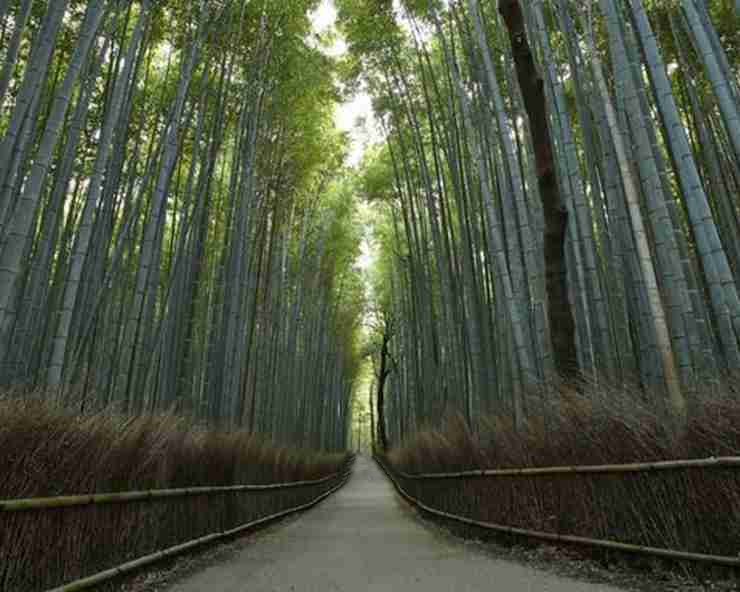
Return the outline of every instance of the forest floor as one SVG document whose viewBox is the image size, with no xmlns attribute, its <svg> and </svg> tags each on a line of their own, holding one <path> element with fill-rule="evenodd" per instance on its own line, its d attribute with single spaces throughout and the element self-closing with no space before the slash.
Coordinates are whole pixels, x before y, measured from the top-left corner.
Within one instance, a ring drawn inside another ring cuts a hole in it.
<svg viewBox="0 0 740 592">
<path fill-rule="evenodd" d="M 143 574 L 126 585 L 126 589 L 135 592 L 151 591 L 190 592 L 209 590 L 222 592 L 263 591 L 295 592 L 421 590 L 432 592 L 499 590 L 503 592 L 615 592 L 619 590 L 694 591 L 732 589 L 717 584 L 707 585 L 660 573 L 648 574 L 629 569 L 604 568 L 597 562 L 574 558 L 565 551 L 543 546 L 528 549 L 507 547 L 490 543 L 460 539 L 438 525 L 423 519 L 396 495 L 392 487 L 372 461 L 362 457 L 357 460 L 354 476 L 346 487 L 314 510 L 239 541 L 182 559 L 164 570 Z"/>
</svg>

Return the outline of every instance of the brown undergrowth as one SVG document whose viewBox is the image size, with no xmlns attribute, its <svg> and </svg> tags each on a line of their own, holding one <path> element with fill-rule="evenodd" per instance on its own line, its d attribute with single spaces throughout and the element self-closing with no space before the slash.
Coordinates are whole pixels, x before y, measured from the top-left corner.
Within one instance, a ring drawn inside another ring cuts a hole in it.
<svg viewBox="0 0 740 592">
<path fill-rule="evenodd" d="M 514 527 L 700 553 L 734 556 L 740 554 L 740 468 L 694 468 L 659 472 L 521 477 L 481 477 L 435 480 L 400 479 L 406 491 L 434 508 L 481 521 Z M 409 473 L 455 472 L 470 469 L 599 465 L 740 455 L 740 398 L 732 387 L 693 403 L 687 427 L 678 429 L 664 419 L 665 413 L 635 390 L 591 385 L 530 398 L 528 403 L 531 419 L 518 431 L 507 416 L 494 416 L 484 419 L 476 435 L 458 415 L 449 417 L 441 428 L 424 430 L 389 453 L 388 459 L 393 467 Z"/>
<path fill-rule="evenodd" d="M 248 433 L 211 431 L 192 427 L 187 420 L 172 416 L 129 418 L 109 413 L 71 415 L 59 407 L 33 399 L 0 398 L 0 499 L 9 499 L 204 486 L 277 483 L 319 479 L 337 472 L 348 458 L 344 455 L 312 453 L 273 446 Z M 0 512 L 0 590 L 7 592 L 45 590 L 153 552 L 212 533 L 227 530 L 268 515 L 311 501 L 336 483 L 331 482 L 294 489 L 233 493 L 97 506 L 10 513 Z"/>
</svg>

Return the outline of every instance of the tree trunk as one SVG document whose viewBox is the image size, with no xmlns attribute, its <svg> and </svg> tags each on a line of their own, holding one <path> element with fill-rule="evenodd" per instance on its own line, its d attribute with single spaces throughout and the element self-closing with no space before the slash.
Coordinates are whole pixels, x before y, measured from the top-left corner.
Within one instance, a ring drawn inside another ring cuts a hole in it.
<svg viewBox="0 0 740 592">
<path fill-rule="evenodd" d="M 519 0 L 500 0 L 499 10 L 504 19 L 512 48 L 519 83 L 529 119 L 536 159 L 537 177 L 543 206 L 545 225 L 545 261 L 549 324 L 556 371 L 564 378 L 573 378 L 578 370 L 575 336 L 575 323 L 571 304 L 568 298 L 567 274 L 564 248 L 568 221 L 567 211 L 561 199 L 555 170 L 553 144 L 550 136 L 544 83 L 536 67 L 524 25 L 524 15 Z"/>
<path fill-rule="evenodd" d="M 379 447 L 381 451 L 386 451 L 388 447 L 388 441 L 385 408 L 385 387 L 387 379 L 391 372 L 389 366 L 389 361 L 390 353 L 389 344 L 392 337 L 392 321 L 386 320 L 382 340 L 382 344 L 380 352 L 380 366 L 378 375 L 376 404 L 377 406 L 377 418 Z"/>
</svg>

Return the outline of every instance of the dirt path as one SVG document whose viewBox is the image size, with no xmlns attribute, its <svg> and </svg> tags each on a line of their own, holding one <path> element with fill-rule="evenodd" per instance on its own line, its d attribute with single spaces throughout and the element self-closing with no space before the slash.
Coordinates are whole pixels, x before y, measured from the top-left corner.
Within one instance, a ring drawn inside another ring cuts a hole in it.
<svg viewBox="0 0 740 592">
<path fill-rule="evenodd" d="M 618 588 L 569 580 L 519 564 L 494 559 L 474 547 L 433 534 L 404 510 L 391 486 L 371 460 L 358 458 L 353 478 L 343 490 L 296 521 L 271 533 L 243 550 L 228 562 L 213 566 L 170 587 L 170 592 L 328 592 L 401 591 L 450 592 L 494 591 L 507 592 L 616 592 Z"/>
</svg>

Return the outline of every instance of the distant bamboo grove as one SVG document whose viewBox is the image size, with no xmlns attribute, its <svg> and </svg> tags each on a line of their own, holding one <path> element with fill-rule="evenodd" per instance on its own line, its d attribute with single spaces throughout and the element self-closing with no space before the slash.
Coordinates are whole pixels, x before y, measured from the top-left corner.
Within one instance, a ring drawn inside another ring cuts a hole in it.
<svg viewBox="0 0 740 592">
<path fill-rule="evenodd" d="M 740 369 L 740 217 L 740 6 L 718 0 L 532 0 L 462 0 L 392 3 L 339 0 L 340 17 L 349 40 L 355 68 L 370 88 L 387 141 L 367 162 L 363 175 L 364 190 L 383 212 L 377 234 L 381 252 L 376 288 L 383 347 L 378 347 L 379 436 L 396 443 L 425 425 L 436 425 L 447 411 L 460 412 L 474 428 L 482 416 L 508 410 L 517 425 L 543 410 L 529 396 L 558 375 L 637 387 L 667 417 L 684 421 L 697 396 L 706 396 Z M 560 283 L 557 257 L 562 253 L 564 282 Z M 575 359 L 569 360 L 569 322 Z"/>
<path fill-rule="evenodd" d="M 354 203 L 346 183 L 338 181 L 347 141 L 333 127 L 334 65 L 311 42 L 310 1 L 233 0 L 186 2 L 95 0 L 0 0 L 0 381 L 6 388 L 37 389 L 51 397 L 68 399 L 82 411 L 111 406 L 132 415 L 174 410 L 219 427 L 252 429 L 273 439 L 315 448 L 344 449 L 347 435 L 350 397 L 358 366 L 355 341 L 362 307 L 361 286 L 352 267 L 359 244 Z"/>
</svg>

